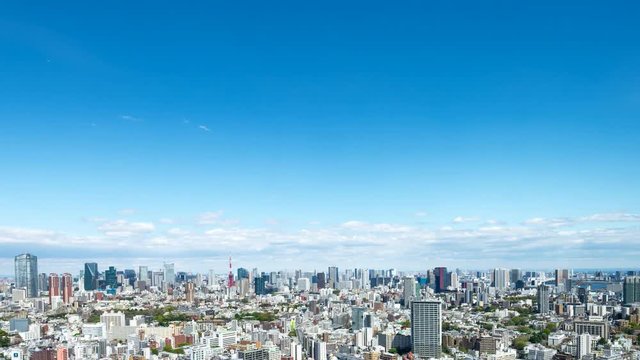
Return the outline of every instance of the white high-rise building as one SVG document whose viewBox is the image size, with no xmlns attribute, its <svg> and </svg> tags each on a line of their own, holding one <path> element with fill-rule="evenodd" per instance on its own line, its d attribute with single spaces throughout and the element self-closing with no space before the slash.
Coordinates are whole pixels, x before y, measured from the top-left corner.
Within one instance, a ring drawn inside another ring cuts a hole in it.
<svg viewBox="0 0 640 360">
<path fill-rule="evenodd" d="M 327 342 L 318 341 L 314 343 L 313 349 L 314 357 L 313 355 L 314 360 L 327 360 Z"/>
<path fill-rule="evenodd" d="M 493 272 L 494 286 L 496 289 L 501 290 L 505 290 L 508 288 L 509 284 L 509 270 L 507 269 L 496 268 Z"/>
<path fill-rule="evenodd" d="M 577 336 L 576 339 L 577 344 L 576 348 L 577 354 L 576 354 L 578 359 L 582 359 L 582 357 L 591 354 L 591 335 L 588 333 L 584 333 Z"/>
<path fill-rule="evenodd" d="M 100 322 L 105 324 L 107 333 L 113 327 L 121 327 L 126 325 L 124 313 L 118 312 L 104 312 L 100 317 Z"/>
<path fill-rule="evenodd" d="M 139 266 L 138 281 L 144 281 L 148 284 L 149 282 L 148 267 L 146 266 Z"/>
<path fill-rule="evenodd" d="M 405 308 L 409 308 L 410 307 L 410 303 L 416 298 L 416 281 L 414 277 L 410 276 L 411 277 L 406 277 L 403 279 L 403 283 L 404 287 L 403 290 L 404 304 Z"/>
<path fill-rule="evenodd" d="M 310 280 L 307 278 L 299 278 L 297 284 L 297 290 L 300 291 L 309 291 L 310 287 Z"/>
<path fill-rule="evenodd" d="M 302 351 L 303 349 L 302 345 L 296 342 L 293 342 L 290 347 L 291 355 L 291 357 L 295 360 L 303 360 L 303 355 Z"/>
<path fill-rule="evenodd" d="M 411 304 L 411 337 L 413 352 L 416 356 L 426 359 L 429 358 L 440 358 L 442 351 L 442 306 L 440 301 L 436 300 L 428 300 L 426 301 L 413 301 Z"/>
<path fill-rule="evenodd" d="M 173 263 L 165 263 L 164 266 L 164 280 L 167 285 L 168 286 L 173 287 L 175 284 L 175 268 Z"/>
</svg>

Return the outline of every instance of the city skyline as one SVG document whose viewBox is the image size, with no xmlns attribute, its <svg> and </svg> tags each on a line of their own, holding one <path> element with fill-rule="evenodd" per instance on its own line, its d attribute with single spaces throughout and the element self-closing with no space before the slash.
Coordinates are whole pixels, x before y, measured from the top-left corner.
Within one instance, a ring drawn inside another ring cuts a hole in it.
<svg viewBox="0 0 640 360">
<path fill-rule="evenodd" d="M 265 269 L 278 262 L 284 268 L 339 266 L 370 267 L 378 263 L 410 272 L 433 266 L 481 268 L 634 268 L 640 255 L 640 141 L 638 69 L 636 2 L 613 8 L 591 0 L 571 6 L 547 2 L 503 4 L 497 7 L 467 1 L 456 5 L 416 2 L 398 6 L 376 2 L 341 4 L 339 12 L 330 4 L 287 2 L 275 7 L 270 4 L 153 4 L 109 4 L 102 12 L 85 3 L 43 4 L 35 9 L 20 3 L 0 3 L 0 61 L 3 95 L 0 104 L 0 247 L 0 274 L 11 274 L 14 254 L 37 253 L 43 271 L 72 271 L 88 260 L 119 267 L 173 262 L 184 271 L 224 270 L 227 257 Z"/>
<path fill-rule="evenodd" d="M 180 273 L 192 275 L 198 274 L 207 275 L 214 274 L 226 279 L 231 269 L 234 279 L 238 279 L 237 271 L 257 270 L 268 273 L 279 272 L 293 273 L 297 271 L 321 274 L 329 280 L 333 271 L 341 271 L 339 272 L 364 270 L 369 271 L 391 271 L 409 276 L 424 275 L 431 271 L 435 271 L 437 279 L 444 279 L 438 270 L 445 271 L 478 272 L 493 279 L 497 271 L 507 271 L 507 279 L 513 278 L 508 274 L 515 271 L 519 274 L 526 272 L 548 275 L 547 279 L 552 280 L 557 278 L 557 272 L 561 270 L 568 274 L 578 273 L 591 274 L 600 273 L 612 275 L 618 272 L 638 272 L 638 266 L 620 267 L 602 267 L 574 268 L 561 265 L 546 268 L 540 267 L 526 267 L 518 266 L 507 269 L 493 266 L 487 267 L 473 267 L 452 265 L 436 266 L 429 264 L 422 268 L 415 269 L 378 266 L 372 265 L 368 266 L 338 265 L 334 263 L 329 265 L 293 267 L 269 266 L 262 267 L 251 263 L 234 263 L 230 269 L 229 258 L 221 259 L 210 259 L 198 267 L 194 267 L 187 261 L 195 259 L 188 259 L 176 268 L 176 261 L 168 264 L 166 260 L 159 262 L 156 258 L 136 259 L 137 262 L 126 262 L 130 259 L 110 259 L 99 261 L 94 261 L 75 259 L 54 260 L 41 266 L 36 260 L 39 274 L 47 275 L 51 273 L 57 274 L 70 273 L 76 276 L 80 273 L 85 272 L 87 264 L 98 264 L 98 274 L 102 274 L 111 267 L 120 272 L 127 270 L 137 271 L 144 269 L 149 272 L 155 271 L 165 273 L 169 264 L 172 274 Z M 17 257 L 26 255 L 38 258 L 37 254 L 29 253 L 15 255 L 12 261 L 14 265 Z M 0 278 L 15 278 L 14 274 L 6 274 L 0 273 Z M 447 287 L 447 282 L 443 280 L 445 285 L 438 285 L 435 289 Z M 223 266 L 219 266 L 222 260 L 226 261 Z M 214 267 L 205 267 L 215 263 Z M 505 284 L 496 287 L 502 288 Z"/>
</svg>

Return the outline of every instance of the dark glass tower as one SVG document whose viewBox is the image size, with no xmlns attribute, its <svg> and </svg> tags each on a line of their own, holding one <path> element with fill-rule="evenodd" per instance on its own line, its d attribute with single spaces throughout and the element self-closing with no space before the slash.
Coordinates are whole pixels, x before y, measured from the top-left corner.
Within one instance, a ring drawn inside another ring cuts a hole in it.
<svg viewBox="0 0 640 360">
<path fill-rule="evenodd" d="M 27 297 L 36 297 L 38 294 L 38 275 L 37 256 L 26 253 L 27 254 L 22 254 L 15 257 L 15 279 L 17 288 L 26 289 L 26 293 Z"/>
<path fill-rule="evenodd" d="M 85 263 L 84 274 L 84 289 L 87 291 L 92 291 L 98 289 L 98 263 Z"/>
</svg>

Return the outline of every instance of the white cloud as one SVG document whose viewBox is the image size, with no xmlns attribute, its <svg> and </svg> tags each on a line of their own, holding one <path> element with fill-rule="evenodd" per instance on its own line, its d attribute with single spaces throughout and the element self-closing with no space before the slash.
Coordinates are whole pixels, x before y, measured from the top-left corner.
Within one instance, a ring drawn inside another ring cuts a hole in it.
<svg viewBox="0 0 640 360">
<path fill-rule="evenodd" d="M 126 209 L 122 209 L 117 213 L 122 216 L 128 216 L 132 215 L 136 213 L 136 210 L 131 208 L 124 208 Z"/>
<path fill-rule="evenodd" d="M 599 214 L 595 214 L 581 218 L 580 220 L 584 222 L 640 222 L 640 214 L 628 213 L 603 213 Z"/>
<path fill-rule="evenodd" d="M 208 126 L 204 125 L 199 125 L 198 128 L 206 132 L 211 132 L 211 130 Z"/>
<path fill-rule="evenodd" d="M 190 231 L 179 228 L 172 228 L 168 230 L 167 229 L 167 234 L 173 236 L 186 236 L 190 234 L 191 233 Z"/>
<path fill-rule="evenodd" d="M 479 220 L 478 218 L 474 217 L 468 217 L 458 216 L 451 220 L 455 223 L 461 223 L 474 222 Z"/>
<path fill-rule="evenodd" d="M 223 215 L 223 211 L 221 210 L 217 210 L 219 211 L 212 211 L 203 213 L 199 215 L 197 222 L 201 225 L 206 225 L 217 224 L 220 222 Z"/>
<path fill-rule="evenodd" d="M 125 115 L 127 114 L 119 116 L 123 120 L 124 120 L 132 122 L 139 122 L 143 121 L 142 119 L 131 115 Z"/>
<path fill-rule="evenodd" d="M 628 220 L 619 224 L 610 224 L 601 216 L 583 218 L 598 219 L 584 222 L 570 221 L 577 218 L 533 218 L 513 226 L 497 221 L 467 224 L 463 229 L 448 222 L 427 227 L 387 223 L 372 223 L 356 219 L 333 225 L 317 224 L 308 228 L 231 226 L 221 210 L 201 214 L 193 223 L 158 231 L 153 222 L 131 222 L 126 220 L 104 221 L 98 226 L 99 236 L 81 236 L 48 230 L 11 227 L 0 227 L 0 243 L 5 251 L 16 252 L 45 246 L 58 256 L 66 256 L 70 253 L 101 257 L 118 250 L 113 245 L 122 244 L 128 249 L 122 256 L 129 257 L 142 253 L 159 258 L 189 256 L 204 258 L 226 255 L 245 258 L 250 267 L 263 261 L 269 266 L 291 263 L 304 268 L 334 264 L 345 264 L 369 267 L 378 266 L 374 259 L 385 259 L 389 265 L 408 270 L 419 270 L 425 266 L 452 265 L 471 267 L 513 266 L 527 267 L 548 264 L 552 266 L 621 266 L 634 262 L 640 254 L 640 229 Z M 210 225 L 205 228 L 193 225 Z M 625 216 L 616 218 L 630 219 Z"/>
<path fill-rule="evenodd" d="M 365 222 L 355 220 L 351 220 L 351 221 L 344 222 L 341 226 L 344 228 L 351 229 L 359 229 L 363 228 L 367 226 L 367 223 Z"/>
<path fill-rule="evenodd" d="M 50 239 L 54 239 L 58 236 L 56 232 L 49 230 L 38 229 L 34 229 L 15 227 L 0 227 L 0 243 L 27 243 L 32 241 L 45 242 Z"/>
<path fill-rule="evenodd" d="M 155 231 L 155 225 L 151 222 L 131 222 L 124 220 L 116 220 L 103 223 L 102 225 L 98 227 L 98 230 L 102 232 L 106 235 L 112 237 L 130 237 L 134 235 L 149 233 Z"/>
<path fill-rule="evenodd" d="M 565 218 L 567 217 L 559 218 L 550 218 L 534 217 L 536 218 L 531 218 L 524 221 L 524 225 L 542 226 L 551 227 L 560 227 L 569 226 L 575 224 L 575 220 L 571 218 Z"/>
</svg>

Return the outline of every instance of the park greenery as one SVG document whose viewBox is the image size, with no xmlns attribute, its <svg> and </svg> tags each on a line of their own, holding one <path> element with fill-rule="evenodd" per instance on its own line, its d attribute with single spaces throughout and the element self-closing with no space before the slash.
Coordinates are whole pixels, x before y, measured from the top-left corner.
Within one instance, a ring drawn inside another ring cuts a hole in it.
<svg viewBox="0 0 640 360">
<path fill-rule="evenodd" d="M 10 345 L 11 341 L 11 340 L 8 333 L 5 331 L 0 329 L 0 348 L 8 347 Z"/>
<path fill-rule="evenodd" d="M 234 315 L 234 319 L 239 320 L 253 320 L 269 322 L 277 319 L 276 315 L 270 312 L 242 312 Z"/>
</svg>

